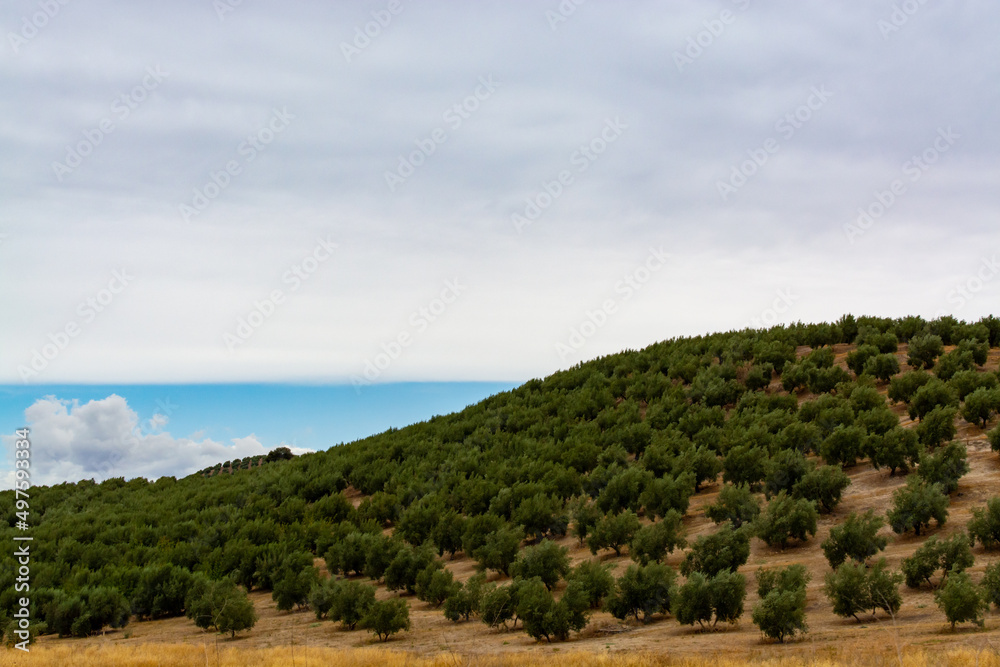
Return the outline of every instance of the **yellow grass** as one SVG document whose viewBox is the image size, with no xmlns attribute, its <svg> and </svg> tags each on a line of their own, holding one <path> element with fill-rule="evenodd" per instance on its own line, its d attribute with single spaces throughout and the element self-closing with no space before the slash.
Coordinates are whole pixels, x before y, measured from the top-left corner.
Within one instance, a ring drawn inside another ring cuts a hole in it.
<svg viewBox="0 0 1000 667">
<path fill-rule="evenodd" d="M 726 657 L 673 658 L 668 655 L 626 652 L 603 654 L 567 651 L 559 651 L 557 647 L 545 647 L 536 652 L 488 656 L 464 656 L 448 653 L 427 657 L 375 648 L 346 650 L 303 647 L 257 648 L 154 644 L 126 646 L 57 646 L 33 647 L 30 654 L 15 650 L 0 650 L 0 664 L 18 667 L 29 665 L 47 667 L 184 667 L 195 666 L 218 667 L 465 667 L 741 667 L 748 665 L 767 667 L 845 667 L 857 665 L 878 665 L 908 667 L 1000 667 L 1000 655 L 993 650 L 977 650 L 966 649 L 935 653 L 908 651 L 900 656 L 893 652 L 870 651 L 859 648 L 848 649 L 847 655 L 836 657 L 788 657 L 759 659 Z"/>
</svg>

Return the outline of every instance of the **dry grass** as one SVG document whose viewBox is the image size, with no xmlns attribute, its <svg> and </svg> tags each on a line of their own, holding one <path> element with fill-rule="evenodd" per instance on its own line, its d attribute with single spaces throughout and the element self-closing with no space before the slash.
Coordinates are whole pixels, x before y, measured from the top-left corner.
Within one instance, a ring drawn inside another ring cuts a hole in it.
<svg viewBox="0 0 1000 667">
<path fill-rule="evenodd" d="M 151 645 L 73 647 L 65 645 L 32 648 L 30 655 L 13 649 L 0 653 L 0 663 L 11 666 L 72 667 L 243 667 L 247 665 L 270 667 L 457 667 L 740 667 L 758 664 L 763 667 L 842 667 L 866 665 L 897 665 L 901 667 L 1000 667 L 1000 655 L 992 648 L 976 650 L 966 649 L 943 652 L 907 651 L 901 655 L 875 647 L 847 646 L 840 655 L 787 656 L 762 658 L 746 657 L 673 657 L 668 654 L 624 652 L 596 654 L 588 652 L 560 651 L 558 647 L 531 653 L 465 657 L 450 652 L 429 656 L 370 648 L 347 650 L 311 647 L 253 648 L 159 644 Z"/>
</svg>

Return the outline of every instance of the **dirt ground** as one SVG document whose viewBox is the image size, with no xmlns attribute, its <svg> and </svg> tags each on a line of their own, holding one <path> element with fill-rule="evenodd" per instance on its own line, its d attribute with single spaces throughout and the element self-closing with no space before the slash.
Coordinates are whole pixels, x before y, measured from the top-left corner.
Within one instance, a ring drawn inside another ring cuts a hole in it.
<svg viewBox="0 0 1000 667">
<path fill-rule="evenodd" d="M 645 651 L 682 656 L 743 656 L 750 659 L 768 656 L 837 657 L 856 654 L 866 646 L 937 649 L 941 648 L 1000 649 L 1000 612 L 990 611 L 984 632 L 970 626 L 953 632 L 934 602 L 932 590 L 901 587 L 904 602 L 897 617 L 863 618 L 863 622 L 837 617 L 822 590 L 823 578 L 830 569 L 819 546 L 834 525 L 841 523 L 850 512 L 873 508 L 881 514 L 889 508 L 892 491 L 904 484 L 904 476 L 874 470 L 866 463 L 847 470 L 852 480 L 835 512 L 821 516 L 817 535 L 803 544 L 781 550 L 768 548 L 759 538 L 752 541 L 749 562 L 739 570 L 748 578 L 746 613 L 737 624 L 706 631 L 678 624 L 672 617 L 661 617 L 648 624 L 623 624 L 604 612 L 594 613 L 586 630 L 563 643 L 536 642 L 521 631 L 493 631 L 476 620 L 458 624 L 446 620 L 440 611 L 409 596 L 412 630 L 392 637 L 387 648 L 424 655 L 446 652 L 469 655 L 523 652 L 586 651 L 590 652 Z M 260 618 L 254 629 L 232 640 L 199 630 L 186 617 L 130 624 L 127 628 L 84 639 L 39 638 L 40 644 L 73 642 L 81 645 L 118 644 L 222 644 L 257 648 L 292 645 L 355 648 L 373 645 L 373 637 L 364 631 L 343 631 L 331 621 L 317 622 L 311 611 L 277 612 L 269 593 L 251 593 Z M 757 602 L 753 573 L 761 566 L 779 566 L 801 562 L 812 573 L 807 595 L 809 632 L 782 646 L 765 641 L 750 620 L 750 611 Z M 971 472 L 960 480 L 959 489 L 952 497 L 946 526 L 929 532 L 944 537 L 964 528 L 973 508 L 982 507 L 990 497 L 1000 494 L 1000 456 L 990 450 L 983 430 L 959 418 L 959 439 L 967 445 Z M 722 482 L 708 485 L 693 499 L 684 521 L 689 541 L 715 529 L 702 510 L 714 501 Z M 926 536 L 898 536 L 883 528 L 891 540 L 884 554 L 894 569 L 922 543 Z M 445 563 L 461 581 L 475 574 L 475 563 L 461 556 Z M 976 563 L 969 571 L 977 581 L 986 566 L 1000 559 L 1000 555 L 975 548 Z M 596 557 L 569 536 L 558 541 L 569 549 L 573 563 Z M 599 560 L 613 564 L 618 573 L 632 561 L 605 554 Z M 988 370 L 997 370 L 1000 351 L 992 350 Z M 674 552 L 666 562 L 676 568 L 683 558 L 683 552 Z M 911 425 L 903 406 L 895 406 L 904 426 Z M 836 346 L 840 364 L 849 347 Z M 905 363 L 905 346 L 901 346 L 900 361 Z M 380 588 L 379 597 L 395 595 Z"/>
</svg>

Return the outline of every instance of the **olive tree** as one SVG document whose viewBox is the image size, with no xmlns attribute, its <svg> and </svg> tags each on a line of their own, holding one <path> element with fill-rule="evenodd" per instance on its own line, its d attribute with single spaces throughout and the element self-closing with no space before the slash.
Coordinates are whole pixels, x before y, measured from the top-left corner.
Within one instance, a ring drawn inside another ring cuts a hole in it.
<svg viewBox="0 0 1000 667">
<path fill-rule="evenodd" d="M 754 526 L 756 534 L 770 546 L 785 547 L 790 540 L 794 539 L 801 542 L 816 534 L 818 515 L 815 502 L 809 500 L 792 498 L 783 491 L 770 501 L 756 521 Z"/>
<path fill-rule="evenodd" d="M 878 535 L 879 530 L 885 525 L 884 520 L 870 509 L 863 514 L 850 513 L 843 523 L 832 528 L 828 538 L 820 545 L 832 569 L 836 569 L 848 558 L 862 564 L 880 551 L 884 550 L 888 543 L 888 537 Z"/>
<path fill-rule="evenodd" d="M 903 533 L 912 530 L 919 536 L 923 530 L 928 529 L 933 518 L 939 527 L 946 522 L 948 514 L 948 499 L 939 486 L 926 483 L 916 475 L 909 475 L 905 486 L 896 490 L 892 497 L 893 507 L 887 513 L 888 523 L 894 532 Z"/>
</svg>

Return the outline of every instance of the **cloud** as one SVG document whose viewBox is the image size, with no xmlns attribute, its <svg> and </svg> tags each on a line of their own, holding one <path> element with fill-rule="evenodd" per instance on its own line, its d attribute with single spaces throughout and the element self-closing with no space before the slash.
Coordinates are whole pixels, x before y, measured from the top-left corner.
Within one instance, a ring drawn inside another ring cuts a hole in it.
<svg viewBox="0 0 1000 667">
<path fill-rule="evenodd" d="M 0 306 L 18 317 L 0 345 L 0 382 L 21 382 L 18 367 L 37 359 L 40 383 L 350 381 L 451 278 L 460 278 L 470 291 L 381 374 L 380 380 L 526 379 L 560 367 L 552 348 L 652 244 L 669 246 L 679 269 L 643 294 L 586 352 L 612 351 L 682 334 L 739 326 L 790 286 L 803 295 L 789 318 L 835 319 L 846 311 L 889 314 L 900 307 L 932 317 L 942 307 L 965 319 L 988 313 L 998 285 L 959 312 L 945 298 L 957 278 L 997 250 L 994 228 L 1000 206 L 1000 127 L 994 119 L 1000 70 L 995 33 L 1000 5 L 919 3 L 904 17 L 885 2 L 829 7 L 789 0 L 584 3 L 555 24 L 549 16 L 574 3 L 402 3 L 403 9 L 349 63 L 341 50 L 387 3 L 241 3 L 221 20 L 207 0 L 125 4 L 95 0 L 67 5 L 18 51 L 0 57 L 0 237 Z M 905 194 L 859 239 L 844 231 L 896 179 L 905 179 Z M 309 256 L 319 236 L 341 246 L 296 292 L 281 277 Z M 283 302 L 235 352 L 227 349 L 225 336 L 278 289 Z M 931 146 L 941 127 L 962 137 L 913 181 L 902 166 Z M 519 235 L 510 217 L 553 189 L 562 170 L 575 180 Z M 0 2 L 0 22 L 15 31 L 39 10 L 37 0 Z M 99 302 L 113 272 L 124 269 L 135 279 L 109 303 Z M 198 215 L 184 223 L 178 205 L 195 201 L 195 190 L 215 195 Z M 597 139 L 606 120 L 617 118 L 629 127 L 606 148 Z M 391 192 L 385 179 L 406 158 L 414 172 Z M 76 150 L 89 153 L 68 175 L 53 169 Z M 598 161 L 573 162 L 575 151 L 597 141 Z M 280 133 L 267 129 L 276 109 L 294 116 Z M 832 93 L 821 105 L 803 109 L 817 86 Z M 249 136 L 271 139 L 261 150 L 240 152 Z M 484 78 L 498 83 L 494 92 L 474 97 Z M 723 199 L 718 186 L 731 182 L 737 189 Z M 677 54 L 693 59 L 680 69 Z"/>
<path fill-rule="evenodd" d="M 253 434 L 232 440 L 228 445 L 208 439 L 177 438 L 159 430 L 167 421 L 163 415 L 156 415 L 141 427 L 138 416 L 123 397 L 113 394 L 106 398 L 85 403 L 48 396 L 38 400 L 24 411 L 31 435 L 31 482 L 37 486 L 91 478 L 100 481 L 113 477 L 143 477 L 154 479 L 163 476 L 183 476 L 210 465 L 232 459 L 264 454 L 268 451 Z M 13 472 L 0 477 L 4 489 L 13 487 Z M 4 444 L 13 449 L 14 435 L 3 436 Z M 295 447 L 294 454 L 310 451 Z"/>
</svg>

